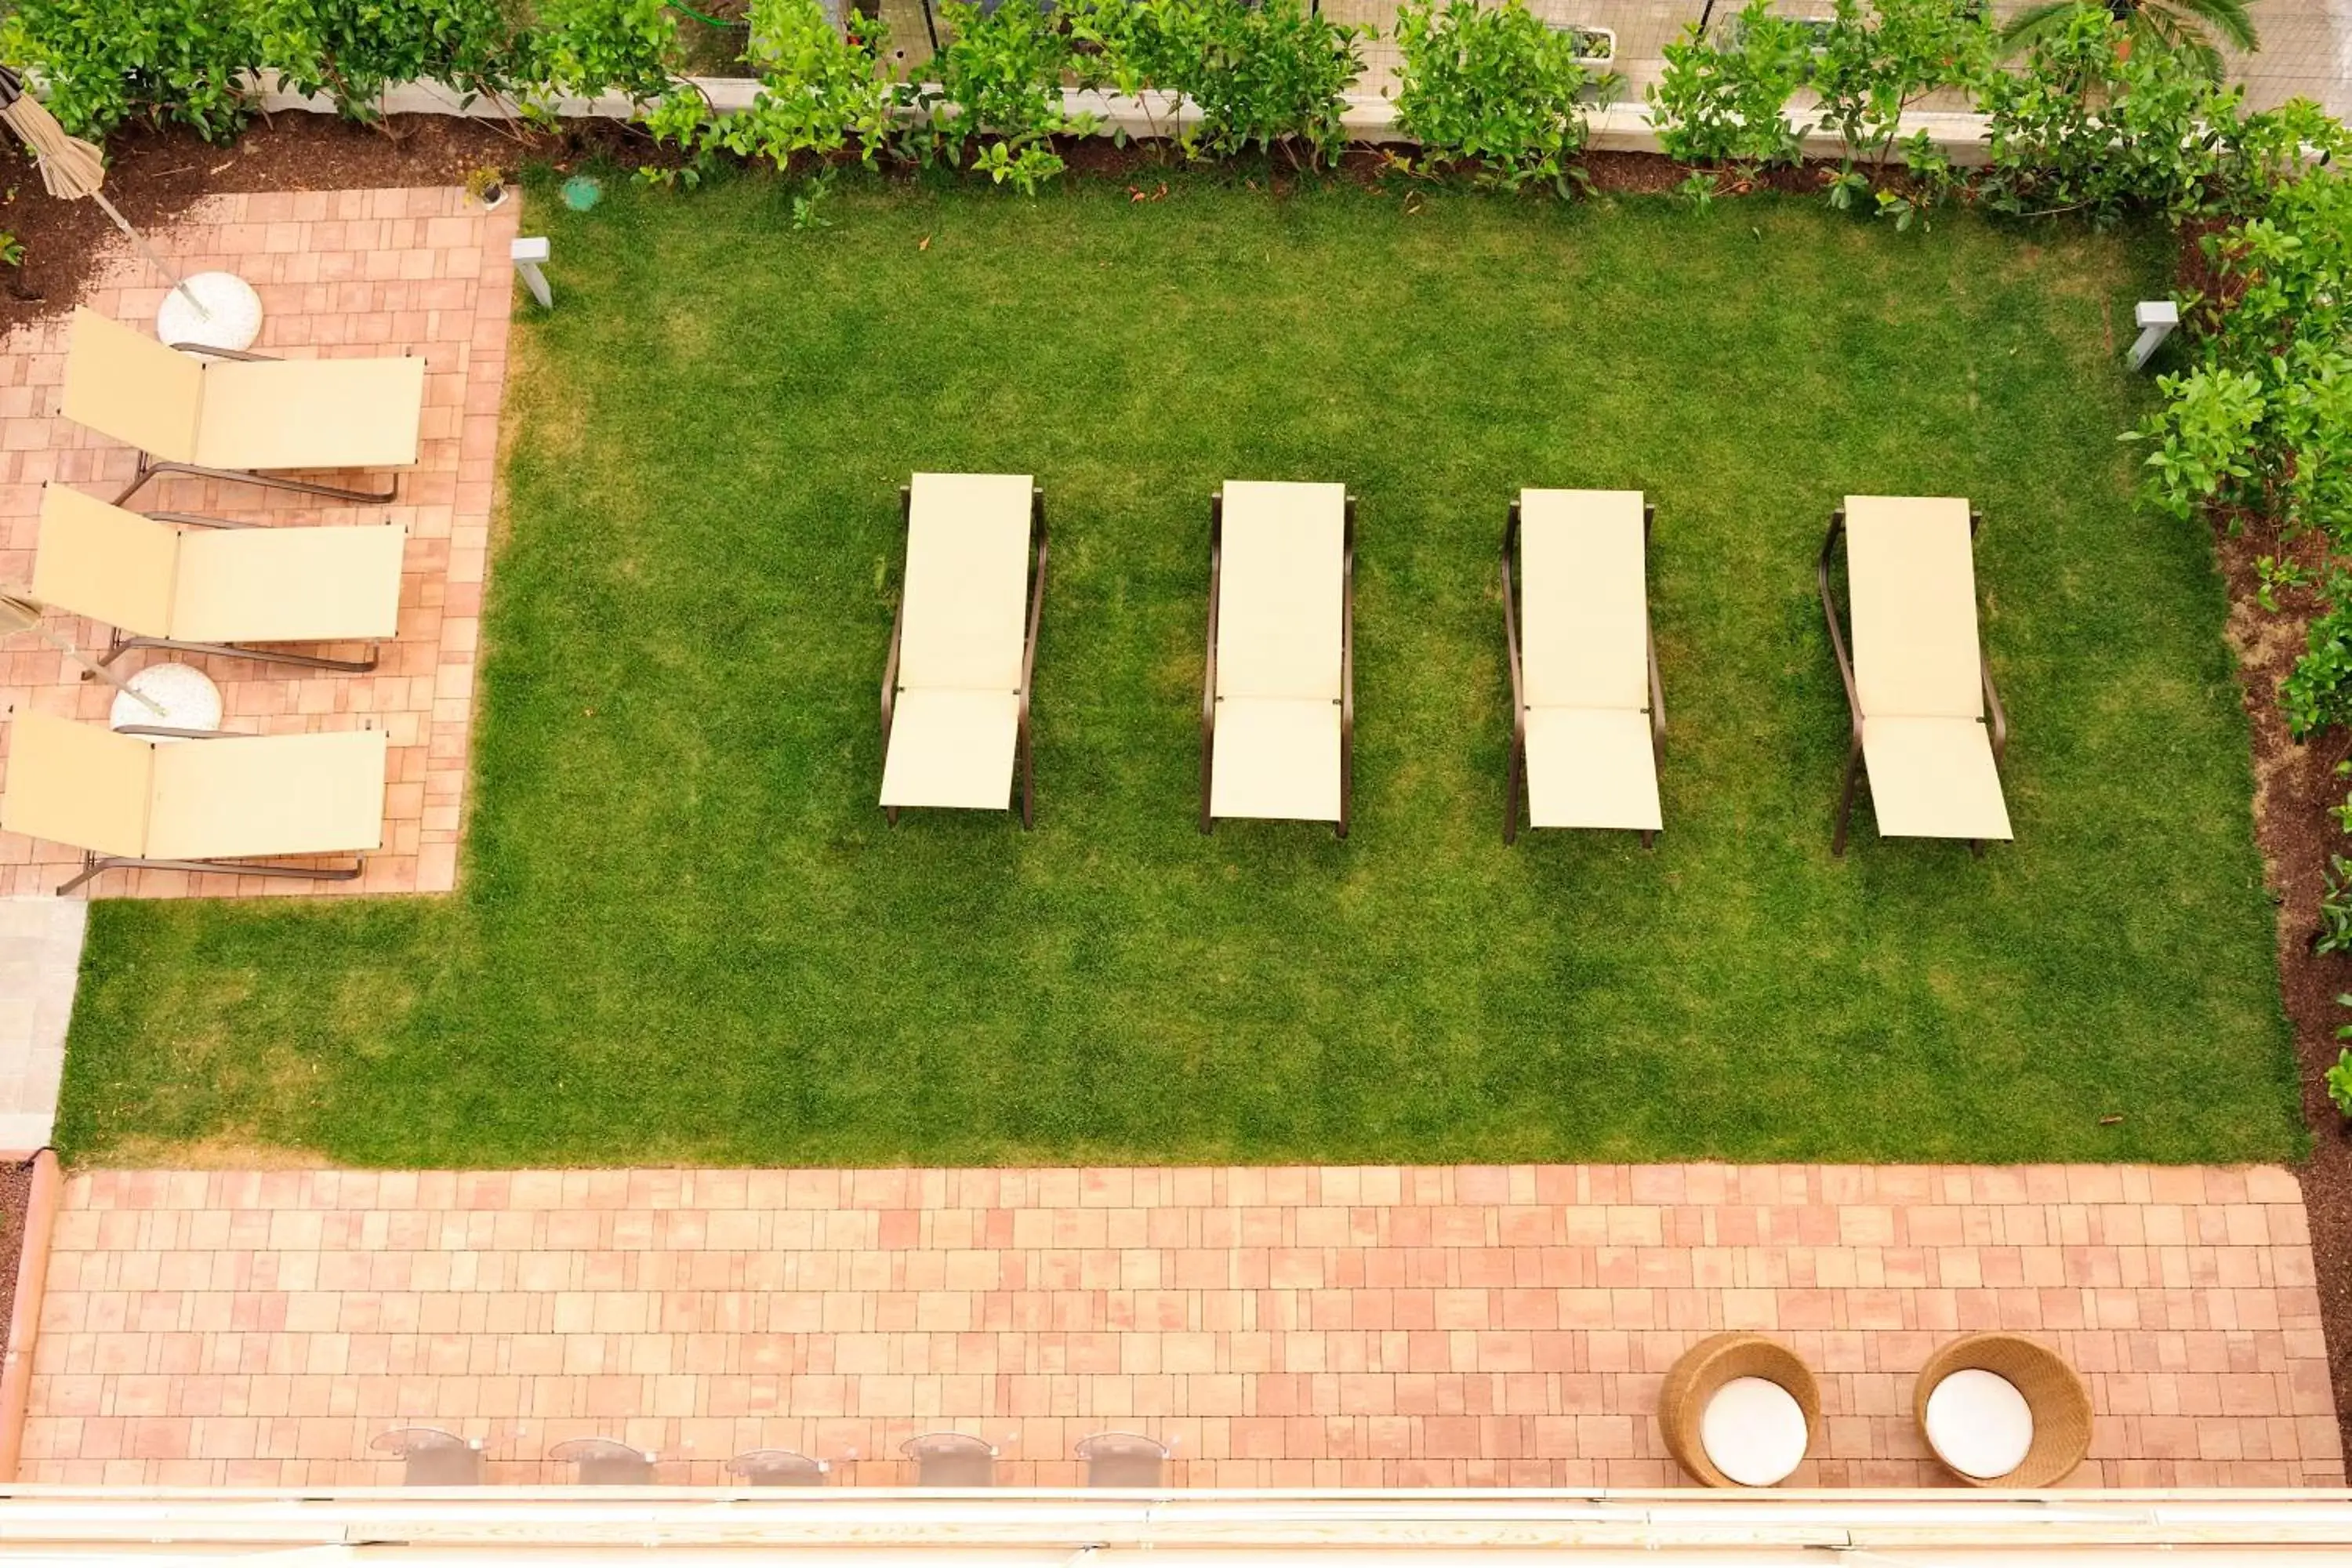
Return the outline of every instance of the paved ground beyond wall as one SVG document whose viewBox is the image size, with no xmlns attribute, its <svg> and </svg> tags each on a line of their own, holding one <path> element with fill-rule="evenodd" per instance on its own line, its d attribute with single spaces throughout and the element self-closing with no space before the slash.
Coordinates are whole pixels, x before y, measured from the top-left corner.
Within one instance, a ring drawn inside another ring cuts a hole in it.
<svg viewBox="0 0 2352 1568">
<path fill-rule="evenodd" d="M 1174 1445 L 1176 1485 L 1663 1485 L 1677 1480 L 1652 1418 L 1662 1373 L 1691 1341 L 1725 1326 L 1777 1332 L 1823 1374 L 1827 1434 L 1803 1484 L 1934 1484 L 1908 1416 L 1912 1373 L 1952 1334 L 1995 1326 L 2037 1333 L 2086 1374 L 2097 1412 L 2092 1485 L 2341 1486 L 2343 1478 L 2304 1214 L 2293 1177 L 2274 1168 L 1606 1167 L 959 1172 L 87 1173 L 71 1180 L 58 1227 L 24 1447 L 28 1480 L 310 1485 L 395 1480 L 365 1444 L 386 1426 L 425 1421 L 486 1439 L 496 1481 L 565 1479 L 539 1458 L 561 1437 L 610 1433 L 662 1453 L 661 1479 L 709 1484 L 737 1449 L 783 1445 L 834 1460 L 835 1484 L 904 1483 L 896 1446 L 916 1432 L 952 1426 L 1000 1444 L 1007 1484 L 1073 1482 L 1072 1443 L 1096 1429 L 1144 1430 Z"/>
</svg>

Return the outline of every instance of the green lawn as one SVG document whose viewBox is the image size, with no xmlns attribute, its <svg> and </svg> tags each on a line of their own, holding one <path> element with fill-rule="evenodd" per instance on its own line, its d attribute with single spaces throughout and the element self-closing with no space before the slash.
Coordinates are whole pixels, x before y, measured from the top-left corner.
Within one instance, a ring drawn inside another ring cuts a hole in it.
<svg viewBox="0 0 2352 1568">
<path fill-rule="evenodd" d="M 583 216 L 534 191 L 528 226 L 552 235 L 558 310 L 520 326 L 508 404 L 507 532 L 494 568 L 476 794 L 459 895 L 443 900 L 99 905 L 71 1039 L 59 1141 L 76 1159 L 164 1160 L 271 1146 L 371 1164 L 1608 1159 L 2213 1160 L 2291 1156 L 2300 1145 L 2219 581 L 2204 538 L 2133 509 L 2127 427 L 2148 395 L 2118 364 L 2134 298 L 2163 291 L 2166 242 L 1950 221 L 1906 237 L 1798 201 L 1553 203 L 1431 193 L 1413 204 L 1346 188 L 1276 197 L 1222 180 L 1179 178 L 1159 203 L 1100 184 L 1033 201 L 987 191 L 851 188 L 824 234 L 792 234 L 777 188 L 750 178 L 689 195 L 618 188 Z M 1847 722 L 1811 574 L 1828 511 L 1847 490 L 1967 494 L 1987 516 L 1977 554 L 1989 647 L 2014 725 L 2005 778 L 2019 840 L 1975 862 L 1959 844 L 1878 840 L 1864 805 L 1847 858 L 1828 854 Z M 1523 485 L 1643 487 L 1657 508 L 1652 595 L 1670 728 L 1659 847 L 1611 833 L 1498 837 L 1507 710 L 1495 555 L 1507 500 Z M 1360 498 L 1355 829 L 1240 822 L 1197 833 L 1197 738 L 1209 490 L 1224 477 L 1344 479 Z M 1034 471 L 1055 528 L 1037 681 L 1038 828 L 1000 815 L 879 813 L 877 698 L 902 551 L 897 489 L 913 468 Z"/>
</svg>

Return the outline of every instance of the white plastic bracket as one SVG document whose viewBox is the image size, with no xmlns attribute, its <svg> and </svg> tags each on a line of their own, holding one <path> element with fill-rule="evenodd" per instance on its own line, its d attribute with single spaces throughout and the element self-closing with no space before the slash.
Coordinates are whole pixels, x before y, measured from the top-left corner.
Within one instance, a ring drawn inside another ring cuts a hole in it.
<svg viewBox="0 0 2352 1568">
<path fill-rule="evenodd" d="M 551 289 L 542 270 L 542 264 L 549 259 L 551 251 L 550 241 L 544 236 L 515 238 L 510 244 L 510 258 L 517 272 L 534 299 L 542 309 L 552 310 Z"/>
<path fill-rule="evenodd" d="M 2169 300 L 2139 301 L 2135 307 L 2135 322 L 2141 330 L 2127 356 L 2129 369 L 2138 372 L 2179 323 L 2177 304 Z"/>
</svg>

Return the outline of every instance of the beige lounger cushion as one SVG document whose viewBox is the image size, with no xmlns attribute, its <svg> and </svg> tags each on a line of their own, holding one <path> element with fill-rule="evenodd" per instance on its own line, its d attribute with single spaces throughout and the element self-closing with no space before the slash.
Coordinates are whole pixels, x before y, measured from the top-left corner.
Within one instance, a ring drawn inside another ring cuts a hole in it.
<svg viewBox="0 0 2352 1568">
<path fill-rule="evenodd" d="M 160 743 L 154 760 L 154 795 L 149 819 L 147 857 L 161 858 L 221 858 L 371 851 L 381 847 L 384 806 L 387 742 L 383 731 L 351 731 Z"/>
<path fill-rule="evenodd" d="M 228 530 L 183 529 L 123 510 L 63 485 L 46 486 L 34 576 L 35 597 L 142 637 L 242 644 L 388 639 L 396 628 L 406 527 L 395 524 Z"/>
<path fill-rule="evenodd" d="M 234 469 L 312 469 L 413 466 L 417 458 L 425 361 L 416 356 L 359 359 L 241 361 L 204 359 L 176 351 L 85 307 L 74 311 L 61 409 L 67 417 L 163 460 Z"/>
<path fill-rule="evenodd" d="M 1528 489 L 1521 493 L 1521 558 L 1519 567 L 1522 669 L 1528 706 L 1630 710 L 1647 710 L 1647 598 L 1642 491 Z"/>
<path fill-rule="evenodd" d="M 51 482 L 44 488 L 32 584 L 33 597 L 69 613 L 89 617 L 141 636 L 171 637 L 179 553 L 179 529 L 112 506 L 65 485 Z"/>
<path fill-rule="evenodd" d="M 899 684 L 906 689 L 943 688 L 1013 691 L 1019 687 L 1024 641 L 1034 480 L 1031 476 L 916 474 L 912 479 L 905 588 L 900 624 Z"/>
<path fill-rule="evenodd" d="M 144 854 L 156 747 L 148 741 L 37 711 L 20 710 L 10 722 L 4 796 L 0 796 L 0 829 L 106 855 L 136 857 Z"/>
<path fill-rule="evenodd" d="M 1846 499 L 1849 578 L 1857 694 L 1864 715 L 1982 717 L 1983 708 L 1969 504 L 1964 499 L 1853 496 Z"/>
<path fill-rule="evenodd" d="M 1009 806 L 1017 745 L 1019 697 L 1016 693 L 976 690 L 903 690 L 896 696 L 880 803 L 887 806 L 958 807 L 1003 810 Z"/>
<path fill-rule="evenodd" d="M 1846 498 L 1849 578 L 1856 691 L 1864 714 L 1864 751 L 1874 812 L 1881 836 L 2005 840 L 2012 837 L 1984 711 L 1969 504 L 1958 498 Z"/>
<path fill-rule="evenodd" d="M 1229 698 L 1218 702 L 1213 727 L 1211 816 L 1220 817 L 1339 821 L 1341 797 L 1340 710 L 1337 703 L 1323 700 Z"/>
<path fill-rule="evenodd" d="M 1228 481 L 1223 488 L 1216 668 L 1217 700 L 1213 733 L 1210 812 L 1213 816 L 1339 821 L 1341 815 L 1341 697 L 1346 490 L 1341 484 Z"/>
<path fill-rule="evenodd" d="M 24 712 L 13 721 L 0 827 L 108 855 L 159 859 L 215 859 L 370 851 L 382 846 L 387 741 L 381 731 L 158 742 L 37 712 Z"/>
<path fill-rule="evenodd" d="M 253 362 L 215 361 L 205 365 L 194 461 L 203 466 L 236 469 L 319 469 L 408 467 L 416 463 L 425 372 L 422 356 L 380 358 Z"/>
<path fill-rule="evenodd" d="M 60 410 L 67 418 L 167 461 L 194 462 L 205 363 L 84 306 L 73 310 Z"/>
<path fill-rule="evenodd" d="M 286 643 L 389 639 L 396 632 L 406 529 L 399 524 L 369 523 L 361 525 L 217 531 L 195 529 L 183 534 L 171 637 L 210 642 Z"/>
<path fill-rule="evenodd" d="M 1655 832 L 1663 826 L 1654 749 L 1648 714 L 1633 710 L 1530 709 L 1526 715 L 1526 770 L 1530 825 L 1538 827 L 1615 828 Z"/>
<path fill-rule="evenodd" d="M 2012 834 L 1986 725 L 1969 718 L 1864 718 L 1864 744 L 1874 811 L 1881 836 L 2009 840 Z"/>
<path fill-rule="evenodd" d="M 1018 738 L 1019 690 L 1026 637 L 1034 493 L 1032 475 L 918 474 L 911 483 L 906 577 L 899 623 L 899 665 L 881 795 L 883 805 L 1006 809 L 1010 803 Z"/>
<path fill-rule="evenodd" d="M 1217 660 L 1218 696 L 1339 700 L 1341 687 L 1345 487 L 1339 484 L 1229 481 L 1223 489 Z"/>
<path fill-rule="evenodd" d="M 1522 494 L 1518 580 L 1522 678 L 1526 690 L 1525 759 L 1529 819 L 1533 826 L 1659 830 L 1663 820 L 1649 710 L 1647 596 L 1643 492 L 1527 489 Z"/>
</svg>

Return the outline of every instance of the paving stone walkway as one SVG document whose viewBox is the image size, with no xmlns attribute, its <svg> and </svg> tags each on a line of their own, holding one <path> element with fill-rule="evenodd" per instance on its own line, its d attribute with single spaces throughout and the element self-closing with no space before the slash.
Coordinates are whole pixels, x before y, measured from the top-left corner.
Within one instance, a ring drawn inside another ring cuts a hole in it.
<svg viewBox="0 0 2352 1568">
<path fill-rule="evenodd" d="M 86 903 L 38 896 L 0 900 L 0 1152 L 28 1152 L 47 1145 L 52 1131 L 87 915 Z"/>
<path fill-rule="evenodd" d="M 956 1427 L 1000 1445 L 1006 1484 L 1074 1482 L 1073 1442 L 1100 1428 L 1143 1430 L 1174 1445 L 1176 1485 L 1665 1485 L 1677 1481 L 1653 1418 L 1662 1373 L 1691 1341 L 1726 1326 L 1776 1332 L 1823 1375 L 1826 1439 L 1798 1479 L 1822 1485 L 1936 1483 L 1908 1416 L 1912 1373 L 1949 1336 L 1993 1326 L 2040 1334 L 2086 1375 L 2098 1417 L 2084 1485 L 2341 1486 L 2343 1479 L 2304 1213 L 2293 1176 L 2275 1168 L 1578 1167 L 885 1172 L 84 1173 L 68 1183 L 41 1321 L 24 1450 L 26 1479 L 68 1482 L 315 1485 L 395 1480 L 365 1444 L 386 1426 L 425 1421 L 486 1439 L 495 1481 L 566 1479 L 540 1457 L 562 1437 L 606 1433 L 659 1451 L 663 1480 L 711 1484 L 733 1451 L 777 1444 L 832 1459 L 835 1484 L 904 1484 L 896 1446 L 917 1431 Z"/>
<path fill-rule="evenodd" d="M 454 188 L 215 195 L 155 237 L 156 247 L 189 272 L 224 267 L 255 285 L 266 311 L 257 351 L 295 357 L 422 353 L 427 367 L 420 463 L 399 473 L 399 496 L 389 507 L 337 504 L 240 484 L 173 478 L 142 490 L 135 505 L 273 522 L 406 522 L 409 531 L 396 638 L 369 675 L 319 674 L 206 655 L 194 659 L 223 689 L 226 728 L 271 732 L 381 726 L 391 737 L 384 846 L 358 882 L 327 883 L 159 871 L 111 872 L 89 888 L 92 897 L 438 891 L 454 887 L 512 283 L 509 253 L 520 202 L 486 213 Z M 30 581 L 43 481 L 57 480 L 110 499 L 133 475 L 135 453 L 63 419 L 58 412 L 68 333 L 64 314 L 12 332 L 0 348 L 0 585 Z M 102 722 L 113 694 L 27 637 L 0 648 L 0 712 L 24 706 Z M 117 246 L 84 303 L 150 331 L 164 289 L 147 263 Z M 0 897 L 48 895 L 79 868 L 78 851 L 0 832 Z M 50 625 L 88 652 L 105 648 L 108 628 L 58 614 Z M 165 655 L 142 650 L 119 663 L 125 674 Z M 0 724 L 0 778 L 5 778 L 7 726 Z"/>
</svg>

